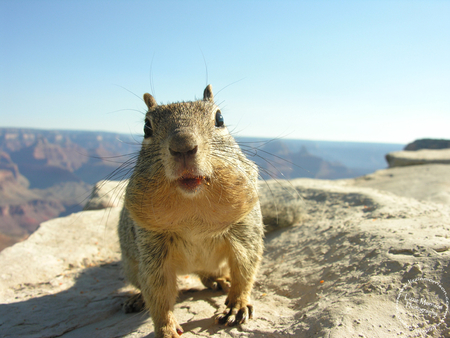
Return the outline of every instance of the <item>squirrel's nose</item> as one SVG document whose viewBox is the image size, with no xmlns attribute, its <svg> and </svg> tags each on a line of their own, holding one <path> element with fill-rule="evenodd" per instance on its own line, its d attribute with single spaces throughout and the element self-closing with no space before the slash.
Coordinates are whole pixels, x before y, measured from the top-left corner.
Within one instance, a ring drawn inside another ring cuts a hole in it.
<svg viewBox="0 0 450 338">
<path fill-rule="evenodd" d="M 188 157 L 192 156 L 196 154 L 198 149 L 198 146 L 195 146 L 195 147 L 189 150 L 185 151 L 178 151 L 174 150 L 171 148 L 169 148 L 170 154 L 175 157 L 181 157 L 185 156 Z"/>
<path fill-rule="evenodd" d="M 198 146 L 195 138 L 193 134 L 187 133 L 175 133 L 171 138 L 169 142 L 169 150 L 171 155 L 177 158 L 187 158 L 192 157 L 196 154 L 198 150 Z"/>
</svg>

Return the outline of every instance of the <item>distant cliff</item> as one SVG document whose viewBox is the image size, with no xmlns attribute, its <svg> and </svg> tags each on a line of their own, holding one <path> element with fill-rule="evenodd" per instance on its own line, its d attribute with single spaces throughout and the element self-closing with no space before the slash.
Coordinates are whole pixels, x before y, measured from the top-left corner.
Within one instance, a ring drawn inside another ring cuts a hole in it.
<svg viewBox="0 0 450 338">
<path fill-rule="evenodd" d="M 304 145 L 299 151 L 291 151 L 283 140 L 275 140 L 267 142 L 257 142 L 261 145 L 256 144 L 248 146 L 241 145 L 249 158 L 258 164 L 260 170 L 260 174 L 263 179 L 290 179 L 302 177 L 307 178 L 332 179 L 351 178 L 362 174 L 361 172 L 349 168 L 338 162 L 331 162 L 323 159 L 310 153 Z"/>
<path fill-rule="evenodd" d="M 131 154 L 139 149 L 139 142 L 135 141 L 131 137 L 112 133 L 73 131 L 53 131 L 11 128 L 0 128 L 0 250 L 26 238 L 35 231 L 41 222 L 81 210 L 84 202 L 88 197 L 94 183 L 112 174 L 116 168 L 127 159 L 127 155 Z M 120 179 L 127 176 L 126 170 L 111 176 Z"/>
<path fill-rule="evenodd" d="M 128 177 L 133 166 L 132 158 L 140 149 L 141 137 L 107 132 L 40 130 L 17 128 L 0 128 L 0 250 L 16 242 L 27 238 L 43 221 L 60 216 L 64 216 L 81 210 L 92 189 L 92 185 L 103 179 L 121 180 Z M 320 141 L 290 140 L 263 140 L 252 138 L 237 138 L 238 142 L 249 158 L 257 163 L 260 169 L 261 178 L 290 179 L 301 177 L 327 179 L 353 178 L 384 167 L 383 157 L 387 150 L 398 150 L 389 145 L 368 145 L 353 143 L 344 145 L 342 149 L 340 143 L 324 142 L 320 147 Z M 329 156 L 329 161 L 317 154 L 318 149 Z M 351 164 L 345 165 L 340 162 L 341 158 L 358 166 L 350 168 Z M 370 167 L 362 168 L 361 164 L 369 163 Z M 360 162 L 352 162 L 353 157 Z M 314 155 L 310 148 L 317 152 Z"/>
</svg>

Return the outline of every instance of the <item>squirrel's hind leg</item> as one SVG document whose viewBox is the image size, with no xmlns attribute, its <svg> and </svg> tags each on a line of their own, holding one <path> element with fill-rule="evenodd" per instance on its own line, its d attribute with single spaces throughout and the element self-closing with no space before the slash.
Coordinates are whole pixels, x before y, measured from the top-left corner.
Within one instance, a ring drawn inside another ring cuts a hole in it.
<svg viewBox="0 0 450 338">
<path fill-rule="evenodd" d="M 231 281 L 229 276 L 224 276 L 220 277 L 209 275 L 200 275 L 201 282 L 202 282 L 204 286 L 215 291 L 222 290 L 228 293 L 231 287 Z"/>
<path fill-rule="evenodd" d="M 132 296 L 124 303 L 123 308 L 122 308 L 125 313 L 131 313 L 140 312 L 144 310 L 145 308 L 145 303 L 142 295 L 139 291 L 139 293 Z"/>
</svg>

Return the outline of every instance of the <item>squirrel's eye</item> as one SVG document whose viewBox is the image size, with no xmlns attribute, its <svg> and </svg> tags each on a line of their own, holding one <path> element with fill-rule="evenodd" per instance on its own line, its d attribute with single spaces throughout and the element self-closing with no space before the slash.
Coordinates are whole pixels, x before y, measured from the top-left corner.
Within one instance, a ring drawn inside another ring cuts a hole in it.
<svg viewBox="0 0 450 338">
<path fill-rule="evenodd" d="M 223 115 L 222 115 L 220 110 L 217 110 L 216 115 L 215 121 L 215 125 L 216 127 L 220 127 L 224 126 L 224 120 Z"/>
<path fill-rule="evenodd" d="M 144 138 L 147 138 L 152 136 L 153 134 L 153 130 L 149 119 L 145 119 L 144 132 Z"/>
</svg>

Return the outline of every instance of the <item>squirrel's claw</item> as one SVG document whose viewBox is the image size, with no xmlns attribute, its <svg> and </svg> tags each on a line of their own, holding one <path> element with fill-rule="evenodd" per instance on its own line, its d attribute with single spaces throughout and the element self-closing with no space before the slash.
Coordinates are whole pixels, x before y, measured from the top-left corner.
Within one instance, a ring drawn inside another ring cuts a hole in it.
<svg viewBox="0 0 450 338">
<path fill-rule="evenodd" d="M 215 320 L 217 324 L 224 324 L 227 326 L 233 326 L 239 324 L 243 324 L 253 317 L 253 306 L 250 304 L 246 304 L 248 305 L 242 307 L 234 306 L 228 306 L 226 310 L 223 313 L 216 316 Z"/>
</svg>

